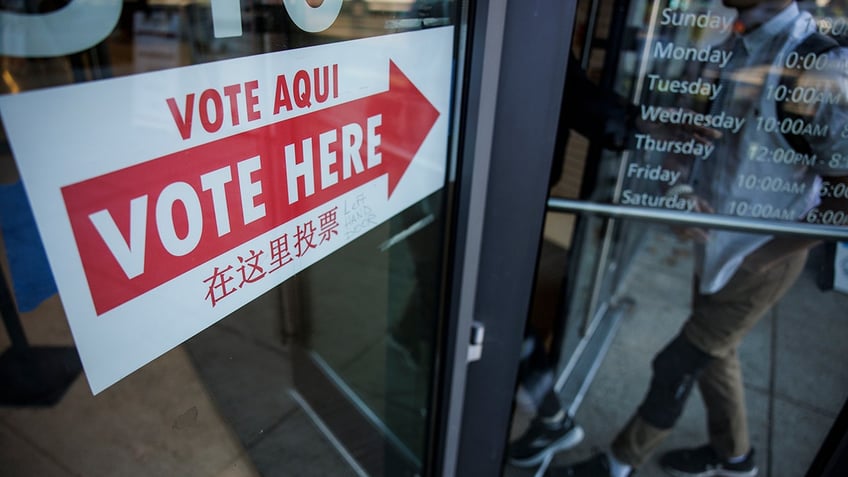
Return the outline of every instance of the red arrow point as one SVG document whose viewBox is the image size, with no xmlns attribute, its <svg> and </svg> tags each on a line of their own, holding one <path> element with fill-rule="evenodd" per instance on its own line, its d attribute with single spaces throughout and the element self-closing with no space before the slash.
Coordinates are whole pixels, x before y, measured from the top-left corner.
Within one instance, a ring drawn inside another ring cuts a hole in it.
<svg viewBox="0 0 848 477">
<path fill-rule="evenodd" d="M 424 140 L 441 114 L 398 67 L 391 59 L 389 65 L 389 90 L 386 94 L 385 101 L 387 113 L 384 118 L 382 136 L 382 149 L 384 165 L 388 174 L 388 196 L 391 197 Z"/>
</svg>

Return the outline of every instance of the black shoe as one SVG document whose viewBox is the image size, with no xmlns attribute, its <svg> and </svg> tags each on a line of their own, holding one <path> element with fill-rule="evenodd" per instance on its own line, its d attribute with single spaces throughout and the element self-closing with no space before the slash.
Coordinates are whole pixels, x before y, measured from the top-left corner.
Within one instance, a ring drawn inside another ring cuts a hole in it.
<svg viewBox="0 0 848 477">
<path fill-rule="evenodd" d="M 548 470 L 545 475 L 547 477 L 611 477 L 610 464 L 606 453 L 598 453 L 587 460 L 563 467 L 555 467 Z M 636 475 L 632 470 L 628 476 Z"/>
<path fill-rule="evenodd" d="M 722 460 L 710 445 L 705 445 L 694 449 L 681 449 L 668 452 L 660 460 L 660 466 L 669 474 L 676 477 L 709 477 L 713 476 L 732 477 L 754 477 L 758 471 L 755 462 L 753 449 L 748 453 L 743 461 L 738 463 L 730 463 Z"/>
<path fill-rule="evenodd" d="M 570 416 L 566 415 L 562 420 L 551 422 L 539 417 L 534 418 L 525 433 L 509 446 L 509 462 L 513 465 L 520 467 L 530 467 L 540 464 L 548 455 L 572 448 L 582 441 L 584 434 L 582 429 Z"/>
</svg>

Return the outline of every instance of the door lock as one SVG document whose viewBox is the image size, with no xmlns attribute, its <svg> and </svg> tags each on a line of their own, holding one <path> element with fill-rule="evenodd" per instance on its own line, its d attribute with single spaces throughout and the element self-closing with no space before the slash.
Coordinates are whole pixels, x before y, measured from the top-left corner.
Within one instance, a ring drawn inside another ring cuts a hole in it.
<svg viewBox="0 0 848 477">
<path fill-rule="evenodd" d="M 473 362 L 481 359 L 483 348 L 483 343 L 485 332 L 485 327 L 483 323 L 475 320 L 471 325 L 471 330 L 467 358 L 467 362 Z"/>
</svg>

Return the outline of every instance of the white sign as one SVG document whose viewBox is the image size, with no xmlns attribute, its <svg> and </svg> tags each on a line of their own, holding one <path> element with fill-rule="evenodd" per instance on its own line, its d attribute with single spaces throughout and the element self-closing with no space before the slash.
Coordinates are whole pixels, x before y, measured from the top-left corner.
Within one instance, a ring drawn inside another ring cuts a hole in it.
<svg viewBox="0 0 848 477">
<path fill-rule="evenodd" d="M 257 56 L 0 97 L 0 112 L 33 209 L 91 388 L 99 392 L 370 229 L 442 187 L 445 179 L 452 59 L 452 26 Z"/>
</svg>

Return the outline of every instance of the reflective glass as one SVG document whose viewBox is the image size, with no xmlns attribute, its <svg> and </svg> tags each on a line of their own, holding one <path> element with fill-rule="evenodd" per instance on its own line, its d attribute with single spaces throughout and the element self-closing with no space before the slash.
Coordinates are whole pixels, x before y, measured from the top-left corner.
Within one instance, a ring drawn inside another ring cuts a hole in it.
<svg viewBox="0 0 848 477">
<path fill-rule="evenodd" d="M 0 11 L 0 227 L 0 259 L 4 277 L 0 302 L 6 332 L 0 339 L 0 471 L 4 476 L 55 475 L 239 475 L 419 475 L 426 472 L 439 439 L 432 431 L 437 405 L 443 293 L 447 267 L 449 170 L 455 166 L 451 149 L 461 6 L 452 0 L 286 0 L 282 2 L 103 1 L 5 2 Z"/>
<path fill-rule="evenodd" d="M 762 475 L 805 475 L 848 396 L 844 368 L 846 325 L 842 319 L 848 300 L 844 283 L 848 164 L 845 160 L 848 81 L 845 2 L 662 1 L 580 2 L 564 102 L 563 127 L 570 130 L 562 170 L 555 171 L 551 196 L 601 203 L 616 218 L 589 213 L 576 216 L 550 212 L 531 323 L 560 362 L 550 381 L 565 411 L 573 414 L 586 437 L 559 446 L 550 465 L 558 469 L 588 459 L 599 449 L 638 469 L 638 475 L 666 475 L 663 469 L 689 476 L 720 465 L 750 473 L 755 464 Z M 530 419 L 548 408 L 538 378 L 522 380 L 512 442 L 534 427 Z M 709 446 L 688 458 L 702 467 L 698 470 L 681 468 L 680 455 L 668 451 Z M 544 302 L 537 297 L 553 284 L 561 292 Z M 565 302 L 564 313 L 550 312 Z M 544 268 L 555 261 L 557 272 Z M 520 475 L 513 466 L 505 474 Z"/>
</svg>

